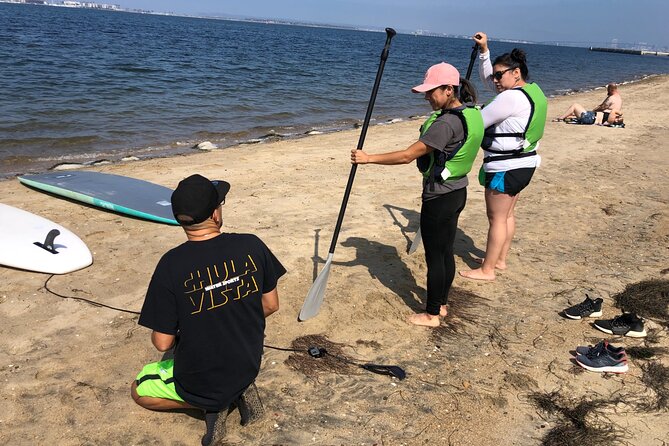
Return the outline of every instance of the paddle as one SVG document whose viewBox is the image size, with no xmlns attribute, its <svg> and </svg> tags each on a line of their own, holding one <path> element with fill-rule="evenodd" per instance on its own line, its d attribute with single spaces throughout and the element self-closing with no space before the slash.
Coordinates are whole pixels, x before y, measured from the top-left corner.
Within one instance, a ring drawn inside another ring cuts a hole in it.
<svg viewBox="0 0 669 446">
<path fill-rule="evenodd" d="M 357 163 L 352 165 L 334 232 L 325 266 L 312 285 L 304 302 L 298 318 L 299 321 L 304 321 L 316 315 L 319 311 L 323 301 L 331 265 L 338 237 L 357 168 Z M 357 148 L 358 150 L 362 149 L 369 124 L 385 63 L 388 56 L 391 40 L 397 33 L 391 28 L 386 28 L 386 39 L 376 77 L 364 120 Z"/>
<path fill-rule="evenodd" d="M 473 47 L 471 55 L 470 60 L 466 74 L 465 79 L 469 81 L 471 74 L 477 53 L 479 49 L 478 43 L 475 43 Z M 419 227 L 416 234 L 414 239 L 408 250 L 408 254 L 411 254 L 416 251 L 421 242 L 422 238 L 420 230 L 420 227 Z"/>
</svg>

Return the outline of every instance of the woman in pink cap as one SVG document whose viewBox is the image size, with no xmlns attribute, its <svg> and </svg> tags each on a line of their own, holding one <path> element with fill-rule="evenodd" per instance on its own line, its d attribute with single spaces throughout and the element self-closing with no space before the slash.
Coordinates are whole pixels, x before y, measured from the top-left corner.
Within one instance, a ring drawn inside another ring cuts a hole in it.
<svg viewBox="0 0 669 446">
<path fill-rule="evenodd" d="M 471 279 L 492 281 L 496 278 L 495 269 L 506 269 L 506 260 L 515 231 L 515 218 L 514 211 L 520 192 L 529 184 L 535 170 L 541 162 L 536 150 L 543 135 L 546 120 L 547 100 L 538 85 L 528 81 L 529 76 L 525 52 L 517 48 L 498 57 L 491 63 L 487 35 L 478 32 L 473 38 L 480 46 L 480 77 L 489 88 L 497 91 L 498 95 L 481 112 L 486 130 L 483 144 L 484 158 L 478 181 L 485 187 L 486 208 L 489 225 L 486 253 L 480 268 L 460 272 L 461 276 Z"/>
<path fill-rule="evenodd" d="M 428 68 L 423 83 L 411 89 L 415 93 L 422 93 L 434 111 L 421 127 L 419 140 L 403 150 L 372 155 L 357 149 L 351 151 L 351 162 L 355 164 L 377 164 L 388 165 L 407 164 L 416 160 L 419 169 L 423 175 L 423 186 L 420 224 L 427 266 L 427 300 L 425 312 L 409 316 L 409 322 L 421 326 L 436 327 L 440 326 L 440 317 L 447 316 L 447 302 L 449 291 L 455 275 L 453 248 L 459 215 L 465 207 L 468 181 L 467 177 L 482 141 L 484 129 L 479 110 L 472 107 L 476 100 L 475 90 L 467 80 L 461 79 L 458 70 L 450 64 L 440 63 Z"/>
</svg>

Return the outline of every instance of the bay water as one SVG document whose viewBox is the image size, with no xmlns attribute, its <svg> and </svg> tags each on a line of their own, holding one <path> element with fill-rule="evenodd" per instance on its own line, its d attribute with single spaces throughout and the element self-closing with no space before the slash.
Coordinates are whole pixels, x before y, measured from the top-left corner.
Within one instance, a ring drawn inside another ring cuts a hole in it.
<svg viewBox="0 0 669 446">
<path fill-rule="evenodd" d="M 272 24 L 0 3 L 0 177 L 43 171 L 59 163 L 90 163 L 100 159 L 117 160 L 130 155 L 142 158 L 190 152 L 198 142 L 209 141 L 219 147 L 294 137 L 351 128 L 363 120 L 385 40 L 383 32 Z M 633 81 L 649 75 L 669 73 L 669 58 L 592 52 L 584 48 L 491 42 L 493 57 L 519 46 L 527 51 L 531 77 L 551 96 L 596 88 L 611 82 Z M 394 37 L 372 117 L 376 124 L 427 114 L 430 110 L 422 95 L 412 94 L 409 88 L 420 83 L 428 66 L 445 60 L 466 72 L 472 47 L 472 40 L 404 34 Z M 481 89 L 476 64 L 472 77 L 484 100 L 492 94 Z"/>
</svg>

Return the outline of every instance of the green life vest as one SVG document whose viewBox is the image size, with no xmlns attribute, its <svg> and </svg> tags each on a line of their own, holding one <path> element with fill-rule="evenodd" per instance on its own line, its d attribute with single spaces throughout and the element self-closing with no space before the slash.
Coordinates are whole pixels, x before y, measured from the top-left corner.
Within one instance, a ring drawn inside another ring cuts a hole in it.
<svg viewBox="0 0 669 446">
<path fill-rule="evenodd" d="M 483 148 L 490 152 L 498 154 L 507 154 L 500 156 L 490 156 L 484 158 L 484 163 L 492 161 L 498 161 L 535 155 L 539 140 L 543 137 L 547 113 L 547 100 L 543 92 L 537 84 L 533 83 L 526 83 L 523 87 L 519 89 L 527 98 L 530 103 L 531 109 L 528 124 L 523 133 L 495 133 L 493 126 L 486 128 Z M 523 138 L 523 143 L 522 148 L 508 151 L 494 150 L 489 149 L 493 139 L 507 137 Z"/>
<path fill-rule="evenodd" d="M 470 172 L 483 138 L 484 128 L 480 110 L 472 107 L 468 107 L 462 110 L 439 110 L 431 114 L 421 127 L 420 132 L 422 137 L 438 117 L 445 113 L 453 114 L 461 120 L 464 132 L 464 138 L 460 146 L 450 153 L 446 153 L 440 150 L 434 150 L 429 153 L 418 158 L 417 165 L 425 179 L 433 183 L 437 181 L 441 183 L 445 181 L 459 179 L 466 176 Z"/>
</svg>

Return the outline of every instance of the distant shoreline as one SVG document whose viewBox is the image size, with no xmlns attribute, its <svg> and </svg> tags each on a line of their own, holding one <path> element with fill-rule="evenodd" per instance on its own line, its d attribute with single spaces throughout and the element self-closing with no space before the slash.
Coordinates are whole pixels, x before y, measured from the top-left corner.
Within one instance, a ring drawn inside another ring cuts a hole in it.
<svg viewBox="0 0 669 446">
<path fill-rule="evenodd" d="M 338 24 L 296 21 L 281 19 L 208 15 L 197 15 L 169 12 L 159 12 L 151 10 L 133 9 L 127 9 L 114 4 L 86 2 L 77 2 L 109 6 L 115 6 L 115 8 L 110 8 L 79 6 L 66 6 L 54 3 L 46 3 L 42 4 L 7 0 L 0 0 L 0 3 L 36 6 L 66 7 L 70 9 L 84 9 L 109 12 L 121 12 L 162 16 L 180 17 L 198 19 L 217 20 L 274 25 L 278 25 L 358 31 L 363 32 L 384 32 L 384 28 L 370 26 L 366 27 Z M 491 36 L 494 41 L 508 43 L 514 43 L 526 45 L 542 45 L 581 48 L 589 48 L 604 45 L 604 42 L 580 42 L 558 41 L 533 41 L 521 39 L 513 39 Z M 443 38 L 462 39 L 469 40 L 472 36 L 451 34 L 422 30 L 395 29 L 399 34 Z M 615 49 L 662 52 L 669 51 L 669 48 L 652 45 L 644 45 L 633 43 L 624 43 L 625 47 Z"/>
</svg>

